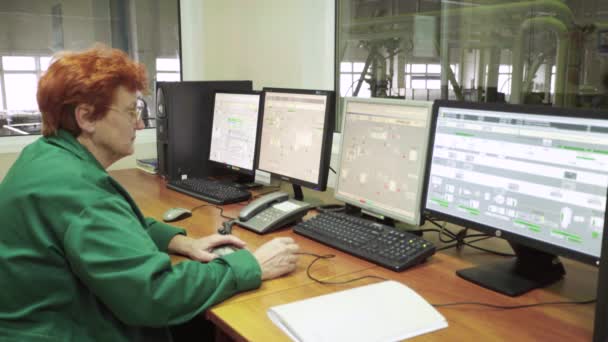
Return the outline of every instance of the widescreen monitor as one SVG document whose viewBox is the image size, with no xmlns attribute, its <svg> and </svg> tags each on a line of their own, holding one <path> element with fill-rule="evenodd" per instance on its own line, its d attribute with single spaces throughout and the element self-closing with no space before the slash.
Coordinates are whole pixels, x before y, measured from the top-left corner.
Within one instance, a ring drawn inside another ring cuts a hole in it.
<svg viewBox="0 0 608 342">
<path fill-rule="evenodd" d="M 608 341 L 608 294 L 606 290 L 608 287 L 608 259 L 605 252 L 599 268 L 597 287 L 597 301 L 595 310 L 593 340 L 595 342 L 604 342 Z M 608 250 L 608 236 L 604 234 L 603 239 L 602 250 Z"/>
<path fill-rule="evenodd" d="M 605 218 L 608 181 L 608 114 L 576 109 L 522 106 L 499 104 L 436 101 L 434 105 L 425 188 L 424 208 L 426 214 L 508 240 L 518 256 L 508 262 L 459 271 L 459 275 L 482 286 L 513 296 L 534 288 L 548 285 L 562 278 L 565 272 L 556 255 L 560 255 L 595 265 L 599 263 Z"/>
<path fill-rule="evenodd" d="M 326 188 L 329 165 L 334 118 L 334 91 L 293 89 L 264 88 L 262 98 L 262 123 L 260 136 L 258 169 L 279 177 L 297 186 L 304 186 L 323 192 Z M 301 194 L 296 194 L 296 198 L 301 198 Z"/>
<path fill-rule="evenodd" d="M 344 98 L 341 147 L 335 195 L 337 199 L 361 209 L 373 216 L 396 220 L 417 226 L 421 224 L 421 199 L 430 123 L 431 102 L 376 98 L 369 99 L 355 98 Z"/>
<path fill-rule="evenodd" d="M 253 175 L 255 164 L 257 136 L 260 120 L 259 112 L 261 93 L 257 92 L 237 92 L 219 91 L 214 94 L 213 114 L 209 160 L 242 174 Z"/>
</svg>

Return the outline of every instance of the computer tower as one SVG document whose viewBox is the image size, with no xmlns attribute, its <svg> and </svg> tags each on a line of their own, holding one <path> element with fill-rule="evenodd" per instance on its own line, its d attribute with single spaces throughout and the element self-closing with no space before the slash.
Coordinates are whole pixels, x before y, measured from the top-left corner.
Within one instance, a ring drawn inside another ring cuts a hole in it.
<svg viewBox="0 0 608 342">
<path fill-rule="evenodd" d="M 252 90 L 252 81 L 186 81 L 182 82 L 156 82 L 156 118 L 158 171 L 160 175 L 170 180 L 180 179 L 185 176 L 190 177 L 204 177 L 216 174 L 222 171 L 213 167 L 208 161 L 210 143 L 213 93 L 218 90 L 233 90 L 248 91 Z"/>
<path fill-rule="evenodd" d="M 594 321 L 594 329 L 593 342 L 604 342 L 608 341 L 608 231 L 604 230 L 603 235 L 603 239 L 600 264 L 598 276 L 596 307 Z"/>
</svg>

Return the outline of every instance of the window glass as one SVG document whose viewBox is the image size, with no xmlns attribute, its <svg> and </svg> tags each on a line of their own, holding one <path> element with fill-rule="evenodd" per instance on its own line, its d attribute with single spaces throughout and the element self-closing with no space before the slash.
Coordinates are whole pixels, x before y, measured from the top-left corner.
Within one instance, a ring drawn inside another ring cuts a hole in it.
<svg viewBox="0 0 608 342">
<path fill-rule="evenodd" d="M 353 84 L 353 78 L 352 74 L 341 74 L 340 77 L 340 92 L 341 96 L 351 96 L 352 94 L 352 89 L 351 85 Z"/>
<path fill-rule="evenodd" d="M 365 64 L 365 63 L 360 62 L 356 62 L 354 63 L 353 64 L 353 71 L 356 72 L 362 72 L 364 68 Z"/>
<path fill-rule="evenodd" d="M 343 72 L 352 72 L 352 63 L 347 62 L 343 62 L 341 63 L 340 64 L 340 71 Z"/>
<path fill-rule="evenodd" d="M 6 113 L 4 102 L 4 94 L 2 84 L 2 82 L 0 82 L 0 123 L 2 122 L 2 118 Z"/>
<path fill-rule="evenodd" d="M 12 70 L 17 71 L 33 71 L 36 69 L 35 64 L 35 57 L 19 56 L 2 56 L 2 61 L 3 69 L 8 71 Z"/>
<path fill-rule="evenodd" d="M 437 80 L 431 79 L 432 80 L 427 80 L 426 89 L 440 89 L 440 82 L 437 78 Z"/>
<path fill-rule="evenodd" d="M 341 77 L 347 74 L 356 80 L 363 75 L 366 79 L 361 89 L 375 97 L 434 100 L 441 99 L 482 102 L 496 102 L 564 107 L 583 107 L 608 109 L 608 45 L 603 38 L 608 37 L 608 1 L 439 1 L 345 0 L 337 2 L 337 44 L 340 48 L 336 58 L 341 67 L 337 72 L 341 95 L 363 96 L 362 91 L 357 94 L 345 92 L 352 82 L 351 77 Z M 353 70 L 341 62 L 353 63 Z M 363 73 L 363 66 L 367 63 L 370 69 Z"/>
<path fill-rule="evenodd" d="M 439 74 L 441 71 L 441 66 L 438 64 L 428 64 L 427 67 L 427 72 L 430 73 L 434 73 Z"/>
<path fill-rule="evenodd" d="M 510 73 L 512 68 L 511 65 L 500 65 L 499 68 L 499 73 Z"/>
<path fill-rule="evenodd" d="M 413 64 L 411 67 L 411 72 L 414 73 L 425 73 L 426 71 L 426 64 Z"/>
<path fill-rule="evenodd" d="M 38 107 L 36 99 L 37 83 L 37 78 L 35 74 L 16 73 L 14 74 L 5 74 L 4 78 L 6 85 L 7 108 L 9 112 L 17 114 L 20 110 L 27 111 L 36 111 Z"/>
<path fill-rule="evenodd" d="M 156 70 L 159 71 L 168 71 L 179 72 L 180 70 L 180 64 L 179 59 L 175 58 L 157 58 L 156 61 Z"/>
<path fill-rule="evenodd" d="M 156 74 L 156 77 L 157 81 L 164 81 L 171 82 L 180 81 L 180 74 L 178 73 L 162 73 L 160 72 Z"/>
<path fill-rule="evenodd" d="M 155 94 L 153 90 L 155 79 L 170 81 L 180 81 L 178 10 L 178 0 L 135 0 L 127 1 L 105 0 L 73 0 L 51 1 L 27 0 L 1 0 L 0 5 L 0 107 L 0 136 L 28 134 L 39 134 L 41 120 L 36 99 L 37 82 L 52 61 L 52 56 L 61 51 L 79 51 L 100 43 L 125 51 L 132 58 L 144 64 L 150 77 L 148 87 L 151 91 L 143 96 L 144 109 L 142 116 L 146 127 L 155 127 Z"/>
<path fill-rule="evenodd" d="M 52 59 L 53 58 L 49 56 L 47 57 L 40 57 L 40 65 L 41 71 L 46 71 L 48 68 Z"/>
<path fill-rule="evenodd" d="M 416 89 L 426 89 L 426 80 L 412 80 L 411 88 Z"/>
</svg>

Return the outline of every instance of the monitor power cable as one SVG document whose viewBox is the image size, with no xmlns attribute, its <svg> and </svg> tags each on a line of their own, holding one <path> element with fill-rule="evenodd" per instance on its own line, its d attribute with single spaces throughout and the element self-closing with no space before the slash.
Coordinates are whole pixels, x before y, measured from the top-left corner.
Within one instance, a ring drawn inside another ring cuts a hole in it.
<svg viewBox="0 0 608 342">
<path fill-rule="evenodd" d="M 498 305 L 490 303 L 478 302 L 458 302 L 440 303 L 436 304 L 430 303 L 433 307 L 440 308 L 445 308 L 455 306 L 460 306 L 471 305 L 482 306 L 497 309 L 506 310 L 521 309 L 533 307 L 555 305 L 584 305 L 596 303 L 596 298 L 588 300 L 572 301 L 555 301 L 534 303 L 530 304 L 514 305 Z M 298 252 L 294 254 L 311 256 L 316 257 L 308 264 L 306 271 L 308 278 L 320 284 L 327 285 L 342 285 L 365 279 L 375 279 L 384 281 L 388 281 L 389 279 L 373 275 L 367 275 L 343 281 L 328 281 L 319 279 L 313 276 L 311 272 L 312 266 L 318 261 L 324 259 L 331 259 L 336 257 L 336 255 L 332 254 L 321 255 L 308 252 Z"/>
<path fill-rule="evenodd" d="M 467 234 L 469 228 L 464 228 L 457 233 L 455 233 L 446 228 L 446 221 L 442 224 L 437 223 L 435 220 L 427 217 L 427 220 L 439 228 L 439 230 L 431 229 L 420 230 L 423 231 L 438 231 L 440 241 L 444 243 L 454 243 L 452 244 L 437 248 L 437 251 L 453 248 L 461 249 L 466 246 L 485 252 L 506 257 L 514 257 L 517 255 L 510 253 L 505 253 L 496 251 L 473 245 L 473 243 L 495 237 L 487 234 Z M 480 238 L 472 241 L 466 241 L 466 239 L 474 238 L 478 237 Z M 444 239 L 443 235 L 447 235 L 450 239 Z"/>
</svg>

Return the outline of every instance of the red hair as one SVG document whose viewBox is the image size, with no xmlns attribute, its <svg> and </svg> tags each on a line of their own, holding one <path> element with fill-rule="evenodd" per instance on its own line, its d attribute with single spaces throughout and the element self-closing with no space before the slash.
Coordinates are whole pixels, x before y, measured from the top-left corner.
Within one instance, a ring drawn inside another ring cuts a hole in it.
<svg viewBox="0 0 608 342">
<path fill-rule="evenodd" d="M 107 113 L 107 107 L 111 105 L 116 89 L 121 86 L 132 92 L 147 90 L 147 77 L 144 65 L 131 60 L 125 52 L 102 45 L 97 45 L 92 48 L 81 52 L 65 52 L 55 56 L 54 61 L 38 82 L 37 100 L 42 116 L 42 135 L 48 136 L 56 133 L 57 129 L 65 129 L 75 136 L 80 135 L 81 131 L 74 117 L 75 108 L 80 104 L 87 104 L 93 106 L 92 120 L 102 119 Z"/>
</svg>

